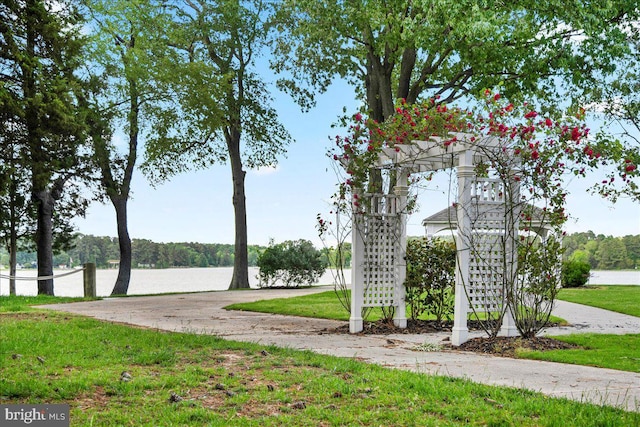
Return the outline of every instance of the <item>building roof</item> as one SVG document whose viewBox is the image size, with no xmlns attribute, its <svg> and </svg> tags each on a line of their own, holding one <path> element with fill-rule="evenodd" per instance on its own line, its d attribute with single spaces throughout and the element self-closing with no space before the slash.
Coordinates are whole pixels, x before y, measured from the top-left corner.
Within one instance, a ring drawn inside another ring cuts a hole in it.
<svg viewBox="0 0 640 427">
<path fill-rule="evenodd" d="M 457 228 L 457 210 L 455 206 L 450 206 L 447 208 L 443 209 L 424 219 L 423 218 L 422 224 L 426 229 L 427 235 L 432 235 L 440 231 L 448 229 L 453 229 Z M 544 218 L 548 215 L 546 211 L 532 204 L 528 204 L 527 206 L 532 208 L 533 212 L 533 216 L 531 224 L 532 229 L 539 234 L 542 229 L 548 230 L 548 221 Z"/>
</svg>

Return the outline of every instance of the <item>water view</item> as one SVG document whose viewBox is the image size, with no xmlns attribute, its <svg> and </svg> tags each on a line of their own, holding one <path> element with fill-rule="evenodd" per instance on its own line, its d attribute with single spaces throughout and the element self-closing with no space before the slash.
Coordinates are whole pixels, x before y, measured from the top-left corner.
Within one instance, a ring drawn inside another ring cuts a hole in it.
<svg viewBox="0 0 640 427">
<path fill-rule="evenodd" d="M 193 292 L 226 290 L 231 280 L 233 267 L 222 267 L 218 268 L 185 268 L 163 269 L 133 269 L 129 291 L 129 295 L 157 294 L 176 292 Z M 640 285 L 640 270 L 627 270 L 625 271 L 592 271 L 589 285 L 603 284 L 632 285 Z M 81 272 L 54 279 L 54 289 L 56 296 L 83 296 L 83 277 Z M 19 280 L 16 284 L 17 295 L 37 295 L 36 271 L 32 269 L 18 270 L 18 277 L 31 278 L 31 280 Z M 97 270 L 97 296 L 108 296 L 111 292 L 117 276 L 117 269 Z M 249 268 L 250 283 L 253 288 L 258 288 L 258 267 Z M 333 284 L 333 275 L 331 271 L 327 271 L 316 284 L 321 285 Z M 0 278 L 0 295 L 9 295 L 9 279 Z M 55 270 L 56 275 L 67 273 L 71 270 Z M 350 270 L 345 270 L 345 276 L 350 282 Z M 3 275 L 8 274 L 7 270 L 1 270 Z"/>
<path fill-rule="evenodd" d="M 128 294 L 133 295 L 154 294 L 178 292 L 194 292 L 227 290 L 233 274 L 233 267 L 220 267 L 218 268 L 181 268 L 159 269 L 133 269 Z M 56 296 L 83 296 L 83 275 L 81 270 L 76 273 L 54 279 L 54 291 Z M 118 274 L 117 269 L 104 269 L 96 271 L 96 292 L 98 296 L 109 296 Z M 37 282 L 33 280 L 20 280 L 16 282 L 16 290 L 18 295 L 37 295 Z M 259 271 L 257 267 L 249 267 L 250 286 L 257 289 L 259 283 L 257 276 Z M 33 278 L 37 277 L 36 271 L 32 269 L 23 269 L 17 271 L 17 276 L 21 278 Z M 7 278 L 0 278 L 0 295 L 8 295 L 9 282 Z M 329 284 L 333 283 L 332 273 L 328 271 L 317 284 Z M 69 273 L 71 270 L 54 270 L 55 275 Z M 1 270 L 3 276 L 8 274 L 8 270 Z"/>
</svg>

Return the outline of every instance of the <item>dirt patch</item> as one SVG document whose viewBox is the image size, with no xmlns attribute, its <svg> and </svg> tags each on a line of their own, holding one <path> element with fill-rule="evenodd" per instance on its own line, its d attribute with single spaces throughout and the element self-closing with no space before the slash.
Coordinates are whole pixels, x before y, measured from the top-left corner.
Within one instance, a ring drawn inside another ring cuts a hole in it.
<svg viewBox="0 0 640 427">
<path fill-rule="evenodd" d="M 580 348 L 578 346 L 554 339 L 545 337 L 528 338 L 516 337 L 504 337 L 488 338 L 484 337 L 471 339 L 459 347 L 454 347 L 446 343 L 442 350 L 449 351 L 465 351 L 507 357 L 516 357 L 517 350 L 532 350 L 541 351 L 565 349 Z M 438 321 L 412 320 L 408 319 L 406 328 L 398 328 L 391 322 L 385 321 L 365 322 L 363 331 L 356 335 L 380 335 L 403 334 L 425 334 L 441 332 L 451 332 L 453 321 Z M 321 333 L 332 333 L 345 334 L 349 333 L 349 325 L 344 325 L 334 329 L 325 329 Z M 468 330 L 482 330 L 480 322 L 468 321 Z"/>
<path fill-rule="evenodd" d="M 449 349 L 460 351 L 467 351 L 501 356 L 506 357 L 517 357 L 518 350 L 525 350 L 544 351 L 581 348 L 579 346 L 554 339 L 546 337 L 525 338 L 519 337 L 498 337 L 494 338 L 474 338 L 464 343 L 458 347 L 448 346 Z"/>
<path fill-rule="evenodd" d="M 451 332 L 454 321 L 417 320 L 407 319 L 407 328 L 399 328 L 391 322 L 382 320 L 374 322 L 365 322 L 362 333 L 361 331 L 355 335 L 371 335 L 408 334 L 423 334 L 441 332 Z M 349 325 L 347 324 L 333 329 L 325 329 L 321 332 L 330 333 L 349 333 Z M 471 330 L 481 330 L 480 322 L 469 321 L 467 326 Z"/>
</svg>

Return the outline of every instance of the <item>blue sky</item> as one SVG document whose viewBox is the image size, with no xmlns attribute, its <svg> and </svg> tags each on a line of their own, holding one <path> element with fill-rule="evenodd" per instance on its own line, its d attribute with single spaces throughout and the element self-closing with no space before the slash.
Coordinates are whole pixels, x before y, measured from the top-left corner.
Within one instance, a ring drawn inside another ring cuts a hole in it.
<svg viewBox="0 0 640 427">
<path fill-rule="evenodd" d="M 327 93 L 319 97 L 317 107 L 305 114 L 284 94 L 274 93 L 275 105 L 283 123 L 296 141 L 275 169 L 248 172 L 246 179 L 248 238 L 250 244 L 266 245 L 271 237 L 277 242 L 302 238 L 310 240 L 318 247 L 322 244 L 315 229 L 317 213 L 325 215 L 330 211 L 329 199 L 336 189 L 337 180 L 330 161 L 325 155 L 330 139 L 340 132 L 332 127 L 345 106 L 349 112 L 355 112 L 357 106 L 351 89 L 343 83 L 335 83 Z M 207 170 L 182 174 L 155 188 L 151 187 L 141 172 L 137 171 L 133 182 L 133 198 L 129 203 L 129 231 L 132 238 L 144 238 L 160 242 L 233 243 L 234 237 L 231 174 L 229 165 L 217 165 Z M 628 234 L 640 234 L 640 204 L 621 199 L 614 205 L 587 192 L 590 183 L 599 181 L 596 176 L 568 183 L 567 210 L 572 217 L 565 227 L 568 233 L 592 230 L 597 234 L 620 236 Z M 408 235 L 424 235 L 422 219 L 448 206 L 451 202 L 447 193 L 448 177 L 441 173 L 420 194 L 418 201 L 420 209 L 409 218 Z M 116 236 L 115 212 L 110 204 L 102 205 L 94 203 L 90 208 L 85 219 L 75 220 L 80 233 L 102 236 Z"/>
</svg>

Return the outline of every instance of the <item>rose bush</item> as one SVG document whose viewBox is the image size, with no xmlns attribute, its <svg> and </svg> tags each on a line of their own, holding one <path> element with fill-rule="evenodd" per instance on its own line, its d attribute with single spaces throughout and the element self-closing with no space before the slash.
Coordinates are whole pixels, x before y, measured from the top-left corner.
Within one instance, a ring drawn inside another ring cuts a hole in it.
<svg viewBox="0 0 640 427">
<path fill-rule="evenodd" d="M 506 312 L 506 306 L 511 305 L 515 320 L 521 334 L 530 336 L 545 325 L 558 282 L 547 273 L 558 271 L 562 250 L 559 244 L 548 245 L 529 236 L 539 231 L 539 224 L 543 222 L 556 243 L 563 232 L 562 227 L 568 218 L 565 207 L 567 193 L 564 182 L 570 177 L 586 177 L 596 170 L 608 170 L 609 178 L 594 185 L 594 190 L 614 201 L 620 194 L 633 194 L 638 173 L 637 164 L 640 156 L 625 148 L 619 141 L 600 135 L 594 139 L 584 121 L 586 112 L 580 109 L 553 115 L 542 114 L 530 104 L 513 105 L 498 94 L 486 91 L 480 109 L 466 110 L 441 104 L 436 98 L 416 105 L 399 102 L 395 114 L 382 124 L 359 115 L 355 115 L 347 136 L 337 137 L 329 153 L 339 166 L 336 170 L 344 172 L 333 200 L 336 212 L 347 218 L 341 224 L 352 224 L 353 216 L 363 214 L 384 189 L 381 170 L 386 169 L 389 188 L 400 169 L 388 164 L 381 166 L 380 160 L 384 152 L 402 151 L 414 141 L 438 139 L 444 152 L 459 143 L 470 144 L 483 159 L 476 167 L 478 175 L 499 179 L 508 195 L 505 199 L 508 224 L 519 223 L 520 235 L 506 235 L 501 244 L 506 258 L 513 248 L 519 255 L 516 260 L 504 260 L 503 266 L 513 263 L 519 267 L 503 275 L 503 294 L 507 296 L 506 304 L 496 313 L 488 313 L 493 320 L 486 327 L 490 335 L 497 334 L 501 318 Z M 320 232 L 326 232 L 328 223 L 319 218 Z M 532 291 L 540 298 L 530 298 Z"/>
</svg>

